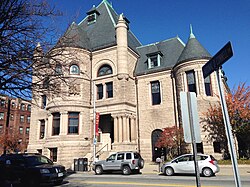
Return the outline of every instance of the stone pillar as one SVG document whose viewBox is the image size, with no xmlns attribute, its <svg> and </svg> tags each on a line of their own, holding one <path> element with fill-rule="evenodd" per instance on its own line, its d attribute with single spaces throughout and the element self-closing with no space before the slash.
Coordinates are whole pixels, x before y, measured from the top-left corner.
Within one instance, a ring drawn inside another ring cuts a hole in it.
<svg viewBox="0 0 250 187">
<path fill-rule="evenodd" d="M 131 142 L 131 136 L 130 138 L 131 132 L 131 127 L 129 122 L 130 120 L 130 116 L 126 115 L 126 121 L 127 135 L 127 141 L 130 142 Z"/>
<path fill-rule="evenodd" d="M 123 127 L 122 120 L 122 116 L 118 116 L 118 142 L 122 142 L 123 140 Z"/>
<path fill-rule="evenodd" d="M 117 49 L 117 63 L 118 79 L 128 78 L 128 47 L 127 30 L 127 26 L 122 14 L 119 17 L 118 23 L 116 26 L 116 31 Z"/>
<path fill-rule="evenodd" d="M 131 121 L 131 140 L 132 142 L 136 142 L 137 133 L 136 129 L 138 129 L 136 127 L 135 118 L 136 117 L 132 116 Z"/>
<path fill-rule="evenodd" d="M 118 120 L 117 116 L 112 116 L 114 120 L 114 143 L 117 143 L 118 141 L 118 129 L 119 131 L 118 126 Z"/>
<path fill-rule="evenodd" d="M 67 135 L 68 129 L 68 113 L 67 111 L 63 111 L 61 112 L 60 113 L 60 135 Z"/>
<path fill-rule="evenodd" d="M 126 118 L 128 118 L 124 115 L 122 116 L 123 120 L 122 119 L 123 123 L 123 135 L 124 139 L 123 137 L 123 142 L 128 142 L 128 135 L 127 130 L 128 132 L 128 126 Z"/>
<path fill-rule="evenodd" d="M 51 137 L 52 135 L 52 128 L 53 116 L 50 112 L 50 114 L 48 114 L 47 126 L 46 131 L 47 137 Z"/>
</svg>

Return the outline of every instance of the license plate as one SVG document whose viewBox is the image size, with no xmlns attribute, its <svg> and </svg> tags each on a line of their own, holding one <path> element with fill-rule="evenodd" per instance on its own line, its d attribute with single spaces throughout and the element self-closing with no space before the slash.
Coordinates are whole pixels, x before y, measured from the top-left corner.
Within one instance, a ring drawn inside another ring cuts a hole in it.
<svg viewBox="0 0 250 187">
<path fill-rule="evenodd" d="M 58 173 L 58 177 L 62 177 L 63 175 L 63 173 Z"/>
</svg>

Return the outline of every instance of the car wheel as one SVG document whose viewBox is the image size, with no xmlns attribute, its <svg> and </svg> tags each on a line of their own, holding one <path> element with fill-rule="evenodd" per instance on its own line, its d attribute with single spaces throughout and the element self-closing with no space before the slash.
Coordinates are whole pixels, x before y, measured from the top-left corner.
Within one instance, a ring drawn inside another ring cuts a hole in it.
<svg viewBox="0 0 250 187">
<path fill-rule="evenodd" d="M 209 168 L 203 168 L 202 172 L 203 176 L 208 177 L 210 177 L 214 175 L 213 171 Z"/>
<path fill-rule="evenodd" d="M 124 166 L 122 169 L 122 171 L 123 175 L 127 175 L 131 174 L 131 170 L 129 166 Z"/>
<path fill-rule="evenodd" d="M 102 166 L 96 166 L 95 171 L 96 176 L 97 175 L 101 175 L 103 172 Z"/>
<path fill-rule="evenodd" d="M 138 162 L 138 166 L 142 169 L 144 166 L 144 160 L 143 159 L 139 159 Z"/>
<path fill-rule="evenodd" d="M 166 167 L 165 170 L 165 175 L 170 176 L 174 175 L 174 171 L 173 168 L 169 167 Z"/>
</svg>

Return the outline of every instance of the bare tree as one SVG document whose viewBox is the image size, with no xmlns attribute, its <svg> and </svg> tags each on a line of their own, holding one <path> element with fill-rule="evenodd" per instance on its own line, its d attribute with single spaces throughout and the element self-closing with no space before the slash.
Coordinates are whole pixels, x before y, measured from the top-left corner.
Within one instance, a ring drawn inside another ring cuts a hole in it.
<svg viewBox="0 0 250 187">
<path fill-rule="evenodd" d="M 43 41 L 42 45 L 48 48 L 52 45 L 51 38 L 47 37 L 49 33 L 53 32 L 51 26 L 48 22 L 49 18 L 60 15 L 60 12 L 55 11 L 55 9 L 49 6 L 45 0 L 0 0 L 0 10 L 1 14 L 0 21 L 0 94 L 7 94 L 15 97 L 30 98 L 32 93 L 32 89 L 36 88 L 38 84 L 41 84 L 47 76 L 36 76 L 42 78 L 32 82 L 33 69 L 37 68 L 36 72 L 46 73 L 50 72 L 43 72 L 42 69 L 46 64 L 46 67 L 50 66 L 48 58 L 53 57 L 47 54 L 47 61 L 38 43 Z"/>
</svg>

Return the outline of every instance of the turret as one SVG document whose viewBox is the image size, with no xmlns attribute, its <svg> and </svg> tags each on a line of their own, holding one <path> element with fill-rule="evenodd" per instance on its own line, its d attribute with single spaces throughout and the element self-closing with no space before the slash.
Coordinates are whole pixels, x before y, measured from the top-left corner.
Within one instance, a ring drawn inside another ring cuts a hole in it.
<svg viewBox="0 0 250 187">
<path fill-rule="evenodd" d="M 117 47 L 117 51 L 118 75 L 118 79 L 123 79 L 123 78 L 127 79 L 128 77 L 128 45 L 127 30 L 128 28 L 125 20 L 124 19 L 123 15 L 122 13 L 119 17 L 118 24 L 117 22 L 116 29 L 116 33 Z"/>
</svg>

